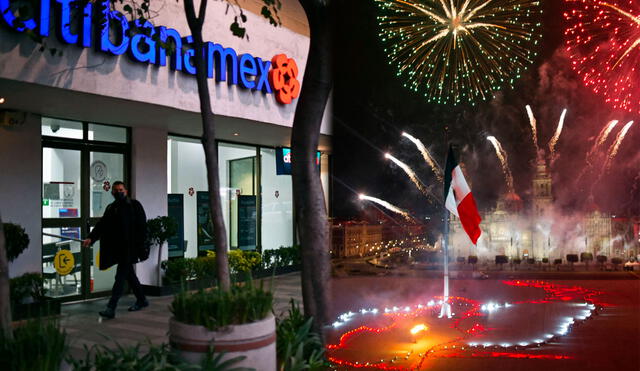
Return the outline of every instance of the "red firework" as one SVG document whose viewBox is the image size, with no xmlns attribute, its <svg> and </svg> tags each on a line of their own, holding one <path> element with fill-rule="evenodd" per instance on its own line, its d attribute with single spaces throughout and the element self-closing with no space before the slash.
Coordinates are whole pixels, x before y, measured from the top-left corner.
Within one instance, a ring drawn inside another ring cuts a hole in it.
<svg viewBox="0 0 640 371">
<path fill-rule="evenodd" d="M 640 0 L 565 0 L 570 8 L 563 14 L 569 25 L 565 31 L 566 48 L 572 61 L 572 67 L 582 78 L 584 84 L 596 93 L 604 96 L 605 101 L 617 108 L 633 112 L 640 112 L 640 34 Z"/>
</svg>

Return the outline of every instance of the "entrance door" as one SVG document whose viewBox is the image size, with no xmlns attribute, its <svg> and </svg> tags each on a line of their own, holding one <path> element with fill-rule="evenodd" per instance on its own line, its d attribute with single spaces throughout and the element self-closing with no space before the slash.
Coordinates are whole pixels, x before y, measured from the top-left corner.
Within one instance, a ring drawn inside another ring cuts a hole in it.
<svg viewBox="0 0 640 371">
<path fill-rule="evenodd" d="M 229 187 L 232 194 L 230 202 L 230 246 L 233 248 L 239 248 L 243 250 L 255 250 L 257 245 L 256 241 L 257 217 L 257 199 L 255 190 L 256 186 L 256 157 L 245 158 L 229 160 Z"/>
<path fill-rule="evenodd" d="M 110 191 L 114 181 L 121 180 L 128 184 L 129 160 L 128 129 L 124 128 L 44 118 L 42 124 L 42 208 L 43 222 L 42 269 L 48 296 L 74 300 L 105 295 L 111 288 L 115 274 L 115 267 L 101 272 L 98 267 L 100 256 L 100 246 L 98 241 L 91 249 L 82 249 L 80 241 L 85 238 L 103 214 L 107 205 L 113 201 Z"/>
</svg>

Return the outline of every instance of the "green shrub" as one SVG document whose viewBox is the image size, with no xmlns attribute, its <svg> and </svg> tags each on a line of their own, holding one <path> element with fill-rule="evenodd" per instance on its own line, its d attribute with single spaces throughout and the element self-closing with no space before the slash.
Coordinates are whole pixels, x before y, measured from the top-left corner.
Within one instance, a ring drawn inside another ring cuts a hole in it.
<svg viewBox="0 0 640 371">
<path fill-rule="evenodd" d="M 182 282 L 188 280 L 194 279 L 195 277 L 194 263 L 195 259 L 191 258 L 179 258 L 177 259 L 173 259 L 161 262 L 161 266 L 164 271 L 163 283 L 168 284 L 173 284 Z"/>
<path fill-rule="evenodd" d="M 232 271 L 233 272 L 238 273 L 249 272 L 253 270 L 259 266 L 262 259 L 260 253 L 254 251 L 232 250 L 228 253 L 229 265 Z"/>
<path fill-rule="evenodd" d="M 263 251 L 262 260 L 262 265 L 263 269 L 272 269 L 276 267 L 295 266 L 301 264 L 301 250 L 300 246 L 292 246 L 286 247 L 282 246 L 277 249 L 272 249 Z"/>
<path fill-rule="evenodd" d="M 25 299 L 31 297 L 37 302 L 43 300 L 45 295 L 46 290 L 44 288 L 44 280 L 41 274 L 37 273 L 27 273 L 10 280 L 10 296 L 13 304 L 19 304 Z"/>
<path fill-rule="evenodd" d="M 201 257 L 195 258 L 193 263 L 194 275 L 196 279 L 215 279 L 217 270 L 217 264 L 215 256 L 203 256 Z"/>
<path fill-rule="evenodd" d="M 326 369 L 328 365 L 324 358 L 324 349 L 319 335 L 311 331 L 312 318 L 306 319 L 301 312 L 299 307 L 291 298 L 287 318 L 280 320 L 278 318 L 276 330 L 277 338 L 276 345 L 277 349 L 278 369 L 287 371 L 300 370 L 322 370 Z"/>
<path fill-rule="evenodd" d="M 16 259 L 28 246 L 30 241 L 29 237 L 24 228 L 17 224 L 9 223 L 3 223 L 3 229 L 5 237 L 6 248 L 8 261 L 10 262 Z"/>
<path fill-rule="evenodd" d="M 211 348 L 200 365 L 191 365 L 186 363 L 176 354 L 172 350 L 168 344 L 154 345 L 148 343 L 148 351 L 143 351 L 140 343 L 133 346 L 124 347 L 117 343 L 114 350 L 98 343 L 89 348 L 85 345 L 85 359 L 79 360 L 71 358 L 67 359 L 75 371 L 89 371 L 93 370 L 102 371 L 167 371 L 190 370 L 225 371 L 239 371 L 245 369 L 237 368 L 231 368 L 232 365 L 244 359 L 246 357 L 237 357 L 227 361 L 222 361 L 223 354 L 215 353 Z"/>
<path fill-rule="evenodd" d="M 250 279 L 246 283 L 232 285 L 231 290 L 226 292 L 215 288 L 206 291 L 202 290 L 193 293 L 183 292 L 176 295 L 169 309 L 178 321 L 188 324 L 203 326 L 213 331 L 231 325 L 255 322 L 266 318 L 272 309 L 273 301 L 273 292 L 264 290 L 262 281 L 260 287 L 256 287 Z"/>
<path fill-rule="evenodd" d="M 56 322 L 46 322 L 39 320 L 29 321 L 24 325 L 17 328 L 13 331 L 13 339 L 0 338 L 0 370 L 23 371 L 30 371 L 34 370 L 43 371 L 58 371 L 62 361 L 65 357 L 68 349 L 65 332 L 61 330 Z"/>
</svg>

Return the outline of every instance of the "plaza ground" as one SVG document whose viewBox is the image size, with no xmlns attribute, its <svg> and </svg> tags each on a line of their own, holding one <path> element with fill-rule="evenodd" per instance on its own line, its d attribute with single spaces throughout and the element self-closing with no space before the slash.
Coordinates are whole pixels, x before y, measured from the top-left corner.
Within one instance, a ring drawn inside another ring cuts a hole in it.
<svg viewBox="0 0 640 371">
<path fill-rule="evenodd" d="M 425 363 L 423 369 L 444 370 L 485 370 L 499 368 L 503 370 L 640 370 L 640 278 L 628 272 L 593 273 L 592 275 L 566 273 L 562 276 L 544 278 L 530 271 L 534 279 L 544 279 L 553 284 L 582 287 L 603 292 L 599 298 L 605 305 L 598 315 L 575 327 L 572 331 L 552 342 L 531 350 L 535 354 L 562 354 L 570 359 L 517 359 L 500 357 L 492 358 L 436 358 Z M 70 338 L 71 353 L 75 356 L 84 356 L 84 347 L 98 343 L 113 344 L 114 339 L 124 346 L 148 340 L 155 344 L 167 342 L 170 296 L 150 298 L 151 306 L 142 311 L 130 313 L 125 310 L 135 299 L 131 296 L 126 296 L 121 300 L 116 319 L 102 322 L 96 313 L 106 305 L 106 299 L 88 302 L 64 305 L 62 324 Z M 441 295 L 442 280 L 435 278 L 388 276 L 354 276 L 334 278 L 333 289 L 332 318 L 336 318 L 341 313 L 367 308 L 391 306 L 411 305 L 435 295 Z M 451 279 L 451 296 L 458 295 L 484 302 L 490 300 L 508 300 L 510 292 L 502 282 L 512 272 L 503 272 L 504 276 L 493 275 L 486 280 Z M 290 297 L 301 302 L 300 276 L 298 272 L 275 278 L 275 313 L 280 314 L 286 311 Z M 534 327 L 537 322 L 553 321 L 553 313 L 547 313 L 541 317 L 532 312 L 529 317 L 519 318 L 507 325 L 522 328 Z M 525 274 L 517 273 L 516 279 L 526 279 Z"/>
</svg>

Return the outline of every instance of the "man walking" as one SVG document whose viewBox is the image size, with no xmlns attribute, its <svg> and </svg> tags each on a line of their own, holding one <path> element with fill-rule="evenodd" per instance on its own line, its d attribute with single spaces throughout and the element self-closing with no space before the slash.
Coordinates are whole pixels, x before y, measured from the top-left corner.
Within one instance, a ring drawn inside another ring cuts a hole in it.
<svg viewBox="0 0 640 371">
<path fill-rule="evenodd" d="M 118 301 L 123 293 L 125 280 L 127 281 L 136 298 L 136 302 L 128 311 L 137 311 L 149 305 L 147 301 L 135 272 L 133 265 L 139 261 L 138 252 L 145 248 L 147 230 L 146 225 L 146 216 L 142 205 L 138 201 L 128 197 L 128 192 L 124 183 L 120 181 L 113 182 L 112 193 L 115 201 L 107 206 L 103 216 L 98 222 L 87 238 L 82 243 L 82 247 L 89 247 L 98 240 L 100 240 L 100 250 L 99 269 L 105 270 L 114 265 L 118 264 L 112 291 L 112 295 L 105 310 L 98 313 L 103 317 L 110 319 L 114 318 Z"/>
</svg>

